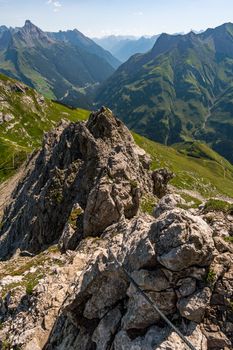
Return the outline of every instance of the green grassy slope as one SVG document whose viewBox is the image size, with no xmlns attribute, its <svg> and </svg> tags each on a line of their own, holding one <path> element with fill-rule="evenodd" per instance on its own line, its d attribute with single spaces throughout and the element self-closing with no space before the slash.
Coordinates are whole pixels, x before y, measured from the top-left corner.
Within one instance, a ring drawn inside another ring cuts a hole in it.
<svg viewBox="0 0 233 350">
<path fill-rule="evenodd" d="M 49 101 L 30 88 L 0 74 L 0 182 L 6 179 L 13 174 L 31 152 L 40 147 L 42 138 L 44 132 L 54 127 L 61 119 L 65 119 L 73 121 L 86 120 L 89 115 L 89 111 L 78 109 L 70 109 L 62 105 Z M 175 145 L 176 149 L 159 144 L 143 137 L 137 134 L 133 134 L 135 140 L 138 145 L 145 149 L 152 157 L 152 168 L 167 167 L 176 172 L 176 177 L 172 182 L 177 188 L 195 190 L 208 197 L 218 194 L 222 194 L 233 197 L 233 166 L 206 145 L 199 142 L 188 142 Z"/>
<path fill-rule="evenodd" d="M 88 116 L 90 112 L 80 109 L 70 109 L 62 105 L 47 100 L 32 89 L 0 74 L 0 181 L 2 181 L 11 175 L 33 149 L 38 148 L 41 144 L 42 137 L 44 132 L 49 130 L 53 127 L 62 119 L 67 119 L 72 121 L 85 120 Z"/>
<path fill-rule="evenodd" d="M 147 53 L 133 56 L 114 73 L 98 92 L 96 100 L 98 104 L 110 106 L 124 122 L 134 131 L 161 143 L 168 145 L 193 139 L 202 139 L 233 163 L 233 114 L 232 110 L 233 98 L 233 24 L 229 23 L 197 35 L 190 33 L 186 35 L 178 35 L 174 36 L 162 34 L 157 41 L 153 49 Z"/>
<path fill-rule="evenodd" d="M 53 39 L 29 21 L 26 21 L 24 27 L 15 29 L 7 29 L 0 37 L 0 72 L 20 81 L 38 90 L 38 92 L 51 99 L 55 99 L 74 107 L 81 106 L 88 108 L 91 106 L 91 92 L 98 83 L 103 81 L 111 75 L 115 69 L 108 61 L 110 53 L 107 53 L 88 38 L 82 36 L 82 41 L 83 45 L 76 43 L 75 45 L 66 40 L 66 42 Z M 84 43 L 90 44 L 85 46 Z"/>
<path fill-rule="evenodd" d="M 152 169 L 163 167 L 167 167 L 173 171 L 177 176 L 171 182 L 175 187 L 199 192 L 201 194 L 205 197 L 211 197 L 219 194 L 228 196 L 233 198 L 233 166 L 229 162 L 212 150 L 206 145 L 199 143 L 191 143 L 188 145 L 176 145 L 177 149 L 159 144 L 134 133 L 133 135 L 137 144 L 144 149 L 147 153 L 151 155 L 152 161 Z"/>
</svg>

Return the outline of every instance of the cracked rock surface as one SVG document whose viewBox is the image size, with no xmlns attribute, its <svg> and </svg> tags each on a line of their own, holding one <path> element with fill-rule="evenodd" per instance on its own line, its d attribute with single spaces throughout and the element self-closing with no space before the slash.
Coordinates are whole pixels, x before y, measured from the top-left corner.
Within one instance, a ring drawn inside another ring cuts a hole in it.
<svg viewBox="0 0 233 350">
<path fill-rule="evenodd" d="M 144 194 L 153 193 L 153 180 L 148 168 L 150 160 L 143 150 L 136 146 L 130 133 L 123 123 L 114 117 L 110 110 L 104 108 L 100 111 L 92 114 L 87 122 L 73 123 L 62 122 L 56 129 L 46 134 L 42 150 L 34 156 L 28 166 L 27 173 L 13 193 L 13 199 L 10 206 L 6 209 L 0 236 L 0 257 L 11 255 L 18 249 L 38 252 L 45 247 L 58 240 L 62 235 L 67 223 L 72 222 L 75 232 L 69 236 L 70 246 L 66 241 L 66 246 L 73 249 L 77 245 L 77 241 L 86 236 L 99 236 L 105 228 L 125 217 L 129 219 L 138 213 L 139 205 L 139 199 Z"/>
<path fill-rule="evenodd" d="M 127 277 L 118 261 L 122 264 L 139 286 L 192 343 L 199 350 L 231 350 L 233 345 L 233 267 L 232 244 L 223 238 L 232 235 L 232 216 L 221 213 L 221 225 L 214 220 L 210 221 L 207 214 L 178 207 L 184 201 L 176 194 L 166 192 L 167 177 L 172 177 L 168 171 L 158 171 L 156 175 L 149 170 L 149 157 L 136 146 L 127 128 L 104 107 L 101 111 L 92 114 L 88 122 L 69 124 L 63 123 L 46 136 L 42 150 L 33 156 L 28 166 L 26 175 L 15 189 L 11 204 L 5 212 L 5 219 L 0 238 L 0 258 L 6 261 L 0 262 L 1 289 L 0 308 L 0 338 L 3 344 L 24 350 L 156 350 L 186 350 L 185 345 L 146 301 Z M 157 192 L 161 198 L 152 215 L 142 212 L 140 205 L 141 198 L 146 195 L 154 196 Z M 56 251 L 56 264 L 51 249 L 52 242 L 56 243 L 62 252 Z M 26 259 L 26 267 L 22 270 L 22 259 Z M 158 183 L 164 177 L 164 186 Z M 44 264 L 44 253 L 47 258 Z"/>
</svg>

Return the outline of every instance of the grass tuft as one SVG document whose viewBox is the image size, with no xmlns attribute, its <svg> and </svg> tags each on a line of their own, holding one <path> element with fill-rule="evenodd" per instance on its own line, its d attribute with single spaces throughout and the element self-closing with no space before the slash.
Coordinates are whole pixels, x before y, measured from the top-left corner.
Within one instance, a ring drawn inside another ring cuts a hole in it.
<svg viewBox="0 0 233 350">
<path fill-rule="evenodd" d="M 217 211 L 226 213 L 230 213 L 233 212 L 233 204 L 230 203 L 225 201 L 211 198 L 205 204 L 204 211 L 206 212 L 213 211 Z"/>
</svg>

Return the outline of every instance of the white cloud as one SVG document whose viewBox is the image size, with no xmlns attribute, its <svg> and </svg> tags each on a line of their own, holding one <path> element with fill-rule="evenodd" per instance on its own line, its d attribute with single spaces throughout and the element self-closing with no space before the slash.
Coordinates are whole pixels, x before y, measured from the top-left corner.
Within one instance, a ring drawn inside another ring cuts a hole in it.
<svg viewBox="0 0 233 350">
<path fill-rule="evenodd" d="M 54 12 L 57 12 L 61 9 L 62 5 L 60 2 L 61 1 L 55 0 L 48 0 L 47 3 L 47 4 L 52 6 Z"/>
</svg>

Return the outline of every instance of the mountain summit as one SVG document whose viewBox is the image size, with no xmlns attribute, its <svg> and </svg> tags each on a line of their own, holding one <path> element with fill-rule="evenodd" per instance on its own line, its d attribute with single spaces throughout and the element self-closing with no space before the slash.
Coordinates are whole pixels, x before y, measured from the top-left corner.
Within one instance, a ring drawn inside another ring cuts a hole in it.
<svg viewBox="0 0 233 350">
<path fill-rule="evenodd" d="M 11 28 L 1 27 L 0 36 L 0 72 L 13 78 L 20 80 L 30 86 L 36 88 L 39 92 L 52 99 L 58 100 L 72 106 L 77 106 L 90 107 L 90 96 L 93 88 L 111 75 L 119 63 L 111 54 L 100 47 L 81 33 L 77 31 L 53 33 L 46 33 L 32 23 L 27 19 L 23 28 Z"/>
<path fill-rule="evenodd" d="M 53 43 L 54 41 L 49 38 L 46 33 L 45 33 L 39 28 L 33 24 L 30 20 L 25 20 L 25 25 L 21 28 L 19 28 L 17 32 L 14 36 L 14 41 L 16 45 L 22 46 L 22 45 L 28 48 L 36 47 L 38 45 L 47 46 Z"/>
<path fill-rule="evenodd" d="M 109 51 L 102 49 L 102 47 L 98 45 L 92 40 L 76 29 L 72 30 L 62 31 L 51 33 L 47 33 L 49 37 L 57 41 L 64 42 L 91 52 L 104 59 L 114 68 L 118 68 L 120 64 L 120 61 L 113 56 Z"/>
<path fill-rule="evenodd" d="M 35 26 L 30 20 L 26 20 L 25 23 L 24 27 L 35 27 Z"/>
</svg>

